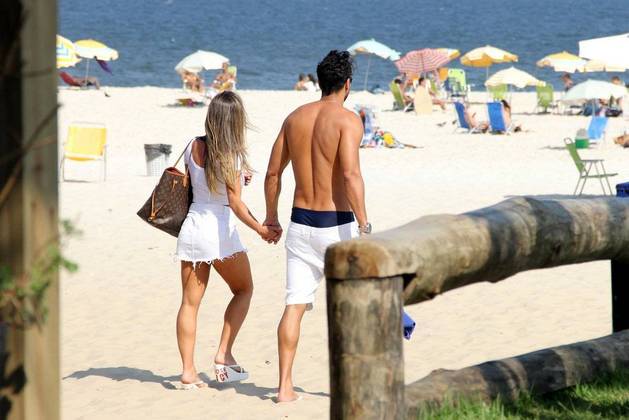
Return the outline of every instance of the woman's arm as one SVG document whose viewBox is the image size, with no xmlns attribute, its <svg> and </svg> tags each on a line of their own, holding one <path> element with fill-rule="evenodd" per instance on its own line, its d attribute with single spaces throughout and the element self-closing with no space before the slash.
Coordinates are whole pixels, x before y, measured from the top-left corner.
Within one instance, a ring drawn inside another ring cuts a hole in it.
<svg viewBox="0 0 629 420">
<path fill-rule="evenodd" d="M 269 241 L 274 240 L 276 233 L 267 227 L 260 224 L 247 207 L 241 198 L 241 194 L 242 186 L 240 180 L 241 175 L 239 171 L 237 178 L 237 180 L 234 184 L 233 189 L 228 187 L 227 191 L 229 206 L 238 218 L 242 222 L 261 236 L 264 240 Z"/>
</svg>

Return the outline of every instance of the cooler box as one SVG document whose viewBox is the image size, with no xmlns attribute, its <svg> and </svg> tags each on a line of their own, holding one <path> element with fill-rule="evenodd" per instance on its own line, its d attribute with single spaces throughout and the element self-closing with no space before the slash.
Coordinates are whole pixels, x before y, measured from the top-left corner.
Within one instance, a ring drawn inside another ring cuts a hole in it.
<svg viewBox="0 0 629 420">
<path fill-rule="evenodd" d="M 587 131 L 585 129 L 582 129 L 578 130 L 575 136 L 575 145 L 577 149 L 585 149 L 589 148 L 590 143 Z"/>
</svg>

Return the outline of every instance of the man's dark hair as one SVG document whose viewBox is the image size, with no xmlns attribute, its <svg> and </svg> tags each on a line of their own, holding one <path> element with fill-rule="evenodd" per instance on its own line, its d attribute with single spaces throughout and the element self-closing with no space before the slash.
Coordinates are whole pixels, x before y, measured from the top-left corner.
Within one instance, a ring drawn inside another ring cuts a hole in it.
<svg viewBox="0 0 629 420">
<path fill-rule="evenodd" d="M 319 80 L 319 84 L 324 97 L 341 89 L 346 81 L 352 78 L 353 68 L 353 62 L 349 52 L 345 51 L 331 50 L 326 56 L 317 66 L 317 76 Z"/>
</svg>

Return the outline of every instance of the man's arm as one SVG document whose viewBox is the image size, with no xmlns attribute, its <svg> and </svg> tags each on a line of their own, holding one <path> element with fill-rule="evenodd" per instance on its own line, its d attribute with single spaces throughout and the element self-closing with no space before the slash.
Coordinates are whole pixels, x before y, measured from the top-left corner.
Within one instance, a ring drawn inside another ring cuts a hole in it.
<svg viewBox="0 0 629 420">
<path fill-rule="evenodd" d="M 360 118 L 352 113 L 348 115 L 348 119 L 341 129 L 341 136 L 339 146 L 339 160 L 341 169 L 345 183 L 345 191 L 349 202 L 359 224 L 362 227 L 366 225 L 368 221 L 366 211 L 364 191 L 364 184 L 360 169 L 359 154 L 359 148 L 363 135 L 363 127 Z"/>
<path fill-rule="evenodd" d="M 283 125 L 273 146 L 269 160 L 265 181 L 266 217 L 264 225 L 279 225 L 278 216 L 278 203 L 281 190 L 281 176 L 289 161 L 288 147 L 286 142 L 285 133 L 286 121 Z"/>
</svg>

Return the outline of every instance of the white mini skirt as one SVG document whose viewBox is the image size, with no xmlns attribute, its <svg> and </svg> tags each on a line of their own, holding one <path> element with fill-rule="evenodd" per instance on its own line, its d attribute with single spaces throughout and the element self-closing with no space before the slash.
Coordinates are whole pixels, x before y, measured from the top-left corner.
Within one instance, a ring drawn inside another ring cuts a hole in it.
<svg viewBox="0 0 629 420">
<path fill-rule="evenodd" d="M 192 203 L 187 216 L 182 226 L 177 240 L 176 257 L 182 261 L 188 261 L 194 264 L 205 262 L 210 264 L 214 261 L 228 258 L 239 252 L 246 251 L 241 242 L 236 227 L 235 216 L 229 206 L 217 204 Z"/>
</svg>

